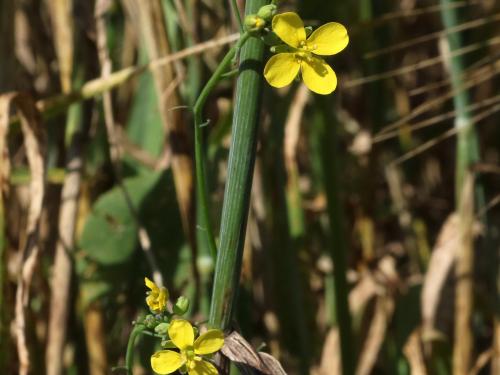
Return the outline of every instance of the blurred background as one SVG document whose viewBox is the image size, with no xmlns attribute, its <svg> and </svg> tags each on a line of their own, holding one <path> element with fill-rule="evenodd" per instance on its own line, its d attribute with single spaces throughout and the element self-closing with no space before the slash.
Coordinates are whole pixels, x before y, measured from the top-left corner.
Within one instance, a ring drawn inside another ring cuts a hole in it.
<svg viewBox="0 0 500 375">
<path fill-rule="evenodd" d="M 336 321 L 332 254 L 345 254 L 353 328 L 352 346 L 358 374 L 500 374 L 499 274 L 500 112 L 499 76 L 500 4 L 494 0 L 367 0 L 345 1 L 299 0 L 281 2 L 280 11 L 297 10 L 309 26 L 337 20 L 348 28 L 351 42 L 345 51 L 329 59 L 340 80 L 333 96 L 317 97 L 299 83 L 278 91 L 264 84 L 258 149 L 235 325 L 248 341 L 277 357 L 289 374 L 339 374 L 340 351 Z M 0 367 L 5 375 L 29 368 L 31 374 L 109 374 L 112 367 L 122 365 L 132 321 L 145 312 L 144 275 L 166 284 L 173 299 L 183 294 L 191 299 L 190 317 L 204 323 L 209 310 L 213 264 L 207 248 L 197 241 L 191 106 L 230 44 L 237 39 L 237 25 L 227 0 L 0 0 L 0 186 L 3 194 L 0 206 Z M 212 92 L 205 109 L 206 156 L 213 223 L 218 229 L 225 183 L 233 104 L 234 79 L 226 79 Z M 134 374 L 149 374 L 154 341 L 145 337 L 140 342 Z"/>
</svg>

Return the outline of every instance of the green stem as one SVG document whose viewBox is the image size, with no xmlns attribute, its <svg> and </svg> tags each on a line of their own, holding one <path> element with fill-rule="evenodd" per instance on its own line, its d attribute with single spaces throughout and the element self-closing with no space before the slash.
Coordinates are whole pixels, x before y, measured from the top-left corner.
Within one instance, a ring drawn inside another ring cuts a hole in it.
<svg viewBox="0 0 500 375">
<path fill-rule="evenodd" d="M 129 340 L 127 345 L 127 349 L 125 362 L 128 375 L 133 375 L 133 366 L 134 352 L 135 342 L 137 338 L 146 328 L 145 326 L 141 324 L 136 324 L 138 325 L 135 325 L 129 337 Z"/>
<path fill-rule="evenodd" d="M 217 255 L 217 248 L 210 219 L 208 200 L 208 193 L 206 181 L 205 166 L 203 158 L 204 149 L 202 129 L 203 125 L 202 114 L 202 110 L 211 92 L 223 77 L 228 68 L 231 64 L 238 51 L 251 35 L 244 33 L 236 45 L 231 48 L 225 56 L 200 94 L 193 108 L 195 123 L 194 135 L 195 139 L 195 156 L 196 172 L 197 196 L 200 206 L 202 222 L 200 228 L 206 233 L 208 245 L 212 256 L 215 262 Z"/>
<path fill-rule="evenodd" d="M 352 337 L 352 324 L 348 301 L 348 287 L 346 277 L 347 271 L 346 252 L 347 248 L 343 231 L 344 226 L 340 196 L 340 179 L 339 164 L 336 150 L 338 150 L 337 131 L 338 125 L 331 109 L 331 102 L 326 98 L 320 98 L 322 110 L 321 132 L 322 146 L 322 168 L 324 173 L 328 212 L 331 236 L 330 255 L 334 265 L 333 279 L 334 285 L 334 296 L 331 300 L 335 304 L 331 310 L 335 312 L 335 317 L 339 333 L 342 364 L 342 374 L 347 375 L 355 374 L 355 364 Z"/>
<path fill-rule="evenodd" d="M 464 176 L 470 165 L 475 162 L 479 161 L 479 144 L 476 131 L 472 124 L 470 113 L 468 109 L 471 103 L 469 92 L 463 89 L 464 85 L 464 79 L 465 63 L 463 55 L 450 57 L 450 74 L 453 90 L 456 93 L 453 98 L 456 114 L 455 126 L 458 131 L 456 171 L 456 195 L 457 207 L 459 206 Z M 441 0 L 442 10 L 442 18 L 445 29 L 452 29 L 461 24 L 459 19 L 458 10 L 453 7 L 454 0 Z M 451 54 L 455 51 L 461 49 L 463 45 L 460 32 L 446 34 Z"/>
<path fill-rule="evenodd" d="M 242 47 L 241 52 L 240 72 L 236 92 L 235 107 L 233 119 L 231 143 L 228 162 L 228 171 L 222 213 L 219 251 L 217 259 L 209 323 L 213 326 L 225 329 L 230 325 L 235 298 L 238 290 L 242 256 L 245 237 L 254 164 L 255 160 L 262 85 L 262 76 L 264 48 L 262 41 L 256 38 L 252 38 Z M 246 0 L 246 14 L 252 14 L 257 12 L 259 8 L 269 2 L 265 0 Z"/>
<path fill-rule="evenodd" d="M 233 12 L 234 15 L 237 20 L 240 31 L 241 33 L 244 30 L 242 18 L 241 16 L 237 2 L 237 0 L 231 0 L 231 4 Z"/>
</svg>

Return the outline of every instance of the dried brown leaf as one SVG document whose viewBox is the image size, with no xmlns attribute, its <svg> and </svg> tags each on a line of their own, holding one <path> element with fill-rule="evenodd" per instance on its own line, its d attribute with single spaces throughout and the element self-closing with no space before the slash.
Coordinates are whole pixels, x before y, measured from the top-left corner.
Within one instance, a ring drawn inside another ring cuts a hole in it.
<svg viewBox="0 0 500 375">
<path fill-rule="evenodd" d="M 428 269 L 424 280 L 421 298 L 421 303 L 424 337 L 436 330 L 438 309 L 442 297 L 442 293 L 455 261 L 457 248 L 459 244 L 458 228 L 459 220 L 457 214 L 452 214 L 447 219 L 443 225 L 439 234 L 431 256 Z"/>
<path fill-rule="evenodd" d="M 251 345 L 238 333 L 234 331 L 225 338 L 225 342 L 223 347 L 221 350 L 222 354 L 232 361 L 239 367 L 247 368 L 249 367 L 268 375 L 287 375 L 280 363 L 274 357 L 267 353 L 259 352 L 255 351 Z"/>
<path fill-rule="evenodd" d="M 420 329 L 415 329 L 409 337 L 407 341 L 404 346 L 403 351 L 407 359 L 410 366 L 411 374 L 420 375 L 427 375 L 427 370 L 425 364 L 424 355 L 422 349 L 420 337 Z"/>
<path fill-rule="evenodd" d="M 19 374 L 24 375 L 28 373 L 30 365 L 30 360 L 26 340 L 26 325 L 25 310 L 28 303 L 30 285 L 37 264 L 39 252 L 38 239 L 39 226 L 45 190 L 45 174 L 44 151 L 45 139 L 43 135 L 40 117 L 32 98 L 18 93 L 11 93 L 0 96 L 0 140 L 1 170 L 2 186 L 8 182 L 3 180 L 8 175 L 9 164 L 8 159 L 7 137 L 9 126 L 11 105 L 16 107 L 20 120 L 26 154 L 31 174 L 30 191 L 30 198 L 26 228 L 25 238 L 20 247 L 22 266 L 19 276 L 16 294 L 15 317 L 15 328 L 19 361 Z"/>
<path fill-rule="evenodd" d="M 387 329 L 393 315 L 395 307 L 395 303 L 393 298 L 389 296 L 384 296 L 378 298 L 373 319 L 369 330 L 367 338 L 363 346 L 360 356 L 356 372 L 357 375 L 367 375 L 371 374 L 375 365 L 381 348 L 385 339 Z"/>
<path fill-rule="evenodd" d="M 338 329 L 335 327 L 331 328 L 326 337 L 323 347 L 321 358 L 320 366 L 318 372 L 320 375 L 339 374 L 341 373 L 341 369 L 340 346 Z"/>
</svg>

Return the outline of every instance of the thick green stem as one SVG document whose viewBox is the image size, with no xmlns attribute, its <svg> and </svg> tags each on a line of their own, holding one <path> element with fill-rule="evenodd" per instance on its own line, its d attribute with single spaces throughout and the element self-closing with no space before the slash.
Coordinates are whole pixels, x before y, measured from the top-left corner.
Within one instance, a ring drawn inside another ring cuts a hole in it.
<svg viewBox="0 0 500 375">
<path fill-rule="evenodd" d="M 241 47 L 248 39 L 250 35 L 247 33 L 242 35 L 237 44 L 230 49 L 219 65 L 206 85 L 203 89 L 194 106 L 194 110 L 195 127 L 194 131 L 195 141 L 195 159 L 196 169 L 197 197 L 201 213 L 200 218 L 202 221 L 199 229 L 203 230 L 206 234 L 208 245 L 212 256 L 215 262 L 217 255 L 217 249 L 212 227 L 211 225 L 208 201 L 208 193 L 206 181 L 204 158 L 203 159 L 204 147 L 202 129 L 203 125 L 202 112 L 205 103 L 211 92 L 223 77 L 224 73 L 226 73 L 238 51 Z"/>
<path fill-rule="evenodd" d="M 252 38 L 242 47 L 241 52 L 240 74 L 238 80 L 233 121 L 233 130 L 228 165 L 228 174 L 223 204 L 220 234 L 220 243 L 215 272 L 215 276 L 210 315 L 210 324 L 225 330 L 230 325 L 235 298 L 238 288 L 243 248 L 245 237 L 256 149 L 257 131 L 259 119 L 261 93 L 262 89 L 262 65 L 264 50 L 263 42 L 256 38 Z M 263 0 L 246 0 L 246 14 L 256 13 L 261 6 L 266 5 L 267 1 Z"/>
<path fill-rule="evenodd" d="M 133 375 L 133 366 L 134 354 L 135 342 L 138 336 L 145 330 L 145 326 L 141 324 L 136 324 L 138 325 L 135 325 L 129 337 L 129 340 L 127 345 L 127 349 L 125 363 L 128 375 Z"/>
<path fill-rule="evenodd" d="M 340 197 L 340 176 L 338 159 L 335 155 L 338 155 L 337 134 L 338 124 L 331 110 L 331 103 L 323 97 L 320 103 L 322 108 L 321 134 L 322 144 L 322 167 L 324 175 L 328 207 L 329 224 L 332 238 L 330 248 L 330 253 L 334 266 L 333 278 L 334 284 L 334 298 L 329 299 L 335 304 L 331 310 L 335 312 L 335 317 L 339 333 L 342 364 L 342 374 L 347 375 L 354 374 L 355 364 L 352 337 L 352 325 L 348 301 L 348 287 L 346 277 L 347 272 L 346 257 L 347 248 L 344 237 L 343 229 L 344 225 Z"/>
</svg>

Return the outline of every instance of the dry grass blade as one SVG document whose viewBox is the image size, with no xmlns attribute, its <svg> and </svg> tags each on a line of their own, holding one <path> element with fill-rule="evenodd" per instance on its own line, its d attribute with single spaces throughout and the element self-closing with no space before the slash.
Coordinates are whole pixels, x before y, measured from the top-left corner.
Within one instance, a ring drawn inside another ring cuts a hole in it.
<svg viewBox="0 0 500 375">
<path fill-rule="evenodd" d="M 372 75 L 349 81 L 347 81 L 343 84 L 343 88 L 350 89 L 362 85 L 399 76 L 404 74 L 411 73 L 417 70 L 423 69 L 440 63 L 444 60 L 443 56 L 439 56 L 421 61 L 417 63 L 408 65 L 385 72 Z M 470 45 L 456 50 L 449 54 L 450 57 L 455 57 L 464 55 L 476 51 L 485 47 L 485 45 L 492 46 L 500 44 L 500 37 L 495 37 L 486 41 Z"/>
<path fill-rule="evenodd" d="M 456 250 L 459 243 L 459 238 L 457 235 L 459 220 L 457 214 L 451 214 L 442 226 L 432 253 L 424 281 L 421 296 L 421 311 L 423 323 L 423 337 L 430 337 L 434 335 L 434 331 L 442 324 L 438 324 L 438 309 L 442 296 L 443 289 L 450 274 L 456 258 Z"/>
<path fill-rule="evenodd" d="M 447 35 L 458 32 L 483 26 L 496 21 L 500 20 L 500 14 L 492 15 L 494 16 L 482 18 L 464 23 L 456 27 L 451 28 L 441 31 L 431 33 L 412 39 L 375 51 L 366 54 L 363 58 L 369 59 L 377 57 L 403 49 L 415 46 L 416 45 L 430 41 L 441 38 Z"/>
<path fill-rule="evenodd" d="M 488 67 L 488 71 L 486 71 L 481 76 L 471 80 L 466 83 L 461 87 L 459 89 L 450 91 L 449 93 L 438 98 L 425 102 L 417 107 L 412 112 L 393 123 L 385 127 L 374 136 L 376 137 L 389 131 L 405 125 L 410 121 L 429 110 L 434 108 L 452 98 L 456 95 L 473 87 L 489 80 L 493 77 L 500 73 L 500 61 L 496 61 Z"/>
<path fill-rule="evenodd" d="M 30 286 L 37 262 L 39 253 L 38 234 L 43 202 L 45 191 L 45 171 L 44 158 L 45 140 L 38 112 L 33 101 L 29 97 L 16 93 L 0 95 L 0 136 L 2 140 L 0 152 L 2 156 L 2 162 L 0 166 L 3 170 L 10 163 L 5 163 L 5 159 L 8 158 L 8 151 L 5 140 L 9 129 L 9 116 L 11 105 L 16 107 L 21 124 L 21 128 L 24 138 L 25 150 L 31 174 L 30 191 L 30 201 L 28 209 L 25 238 L 20 247 L 20 251 L 22 263 L 21 271 L 18 277 L 18 284 L 16 292 L 15 315 L 15 329 L 19 362 L 19 375 L 27 375 L 30 367 L 30 360 L 26 337 L 26 318 L 25 311 L 28 302 Z M 5 170 L 0 175 L 4 178 Z"/>
<path fill-rule="evenodd" d="M 332 327 L 329 331 L 324 341 L 321 357 L 321 361 L 318 370 L 318 374 L 322 375 L 339 374 L 341 373 L 341 366 L 339 334 L 337 327 Z"/>
<path fill-rule="evenodd" d="M 297 146 L 300 138 L 300 127 L 304 110 L 310 96 L 310 92 L 305 85 L 300 85 L 291 104 L 291 109 L 288 115 L 285 125 L 284 152 L 285 165 L 289 176 L 299 173 L 296 159 Z"/>
<path fill-rule="evenodd" d="M 403 349 L 403 351 L 409 363 L 410 369 L 410 374 L 421 375 L 427 375 L 428 373 L 426 368 L 424 356 L 421 344 L 420 335 L 419 329 L 415 329 L 409 337 Z"/>
<path fill-rule="evenodd" d="M 407 129 L 413 131 L 425 128 L 443 121 L 451 119 L 456 116 L 456 111 L 453 110 L 446 113 L 443 113 L 433 117 L 411 125 Z M 500 95 L 497 95 L 490 98 L 485 99 L 480 102 L 471 105 L 466 108 L 467 111 L 472 111 L 483 108 L 483 107 L 490 106 L 499 102 L 500 102 Z M 375 144 L 386 140 L 391 139 L 400 135 L 400 130 L 395 130 L 390 132 L 384 133 L 374 138 L 372 142 Z"/>
<path fill-rule="evenodd" d="M 422 153 L 436 145 L 441 142 L 453 136 L 457 135 L 458 132 L 457 128 L 452 128 L 447 131 L 410 151 L 398 158 L 392 161 L 390 165 L 395 165 L 400 164 Z M 471 126 L 475 125 L 484 119 L 500 111 L 500 104 L 497 104 L 482 112 L 477 115 L 471 119 L 470 124 Z"/>
<path fill-rule="evenodd" d="M 403 18 L 421 16 L 426 14 L 439 12 L 445 8 L 452 9 L 457 9 L 467 7 L 471 5 L 475 5 L 480 4 L 483 0 L 470 0 L 468 1 L 455 1 L 452 5 L 445 7 L 441 5 L 433 5 L 426 7 L 419 8 L 408 10 L 403 10 L 387 13 L 377 18 L 369 24 L 374 27 L 380 26 L 389 22 L 399 19 Z"/>
<path fill-rule="evenodd" d="M 279 362 L 269 354 L 256 352 L 250 344 L 238 333 L 234 331 L 225 338 L 224 346 L 221 350 L 222 354 L 231 360 L 238 366 L 248 366 L 261 372 L 268 375 L 286 375 L 286 373 Z"/>
<path fill-rule="evenodd" d="M 487 365 L 492 359 L 494 354 L 495 354 L 493 349 L 488 349 L 479 355 L 473 367 L 469 373 L 469 375 L 479 375 L 481 372 Z M 496 374 L 498 372 L 492 372 L 492 374 Z"/>
<path fill-rule="evenodd" d="M 233 42 L 238 39 L 238 34 L 231 34 L 226 36 L 207 41 L 161 58 L 155 59 L 143 66 L 135 67 L 130 67 L 114 72 L 105 78 L 100 77 L 87 82 L 78 90 L 65 94 L 58 95 L 37 101 L 36 106 L 38 110 L 48 117 L 52 114 L 63 112 L 73 103 L 92 98 L 117 87 L 124 84 L 137 75 L 143 73 L 149 69 L 154 70 L 164 66 L 187 58 L 196 55 L 201 54 L 209 50 L 219 48 Z M 11 116 L 10 125 L 20 120 L 15 116 Z"/>
<path fill-rule="evenodd" d="M 357 375 L 367 375 L 371 374 L 376 363 L 380 351 L 385 338 L 387 329 L 395 309 L 395 303 L 393 298 L 389 296 L 382 296 L 377 299 L 374 316 L 371 323 L 366 341 L 365 342 L 361 351 L 356 372 Z"/>
<path fill-rule="evenodd" d="M 67 93 L 71 91 L 71 87 L 73 68 L 73 55 L 74 51 L 73 38 L 73 31 L 72 0 L 51 0 L 46 2 L 49 9 L 53 32 L 54 43 L 58 60 L 62 92 Z"/>
<path fill-rule="evenodd" d="M 465 375 L 469 373 L 472 365 L 472 360 L 474 337 L 472 330 L 473 296 L 473 280 L 474 258 L 473 244 L 474 238 L 473 229 L 474 219 L 474 173 L 468 172 L 465 177 L 461 194 L 460 204 L 458 208 L 458 228 L 459 240 L 455 274 L 456 278 L 455 297 L 455 337 L 460 338 L 454 341 L 453 354 L 453 373 L 459 375 Z"/>
</svg>

